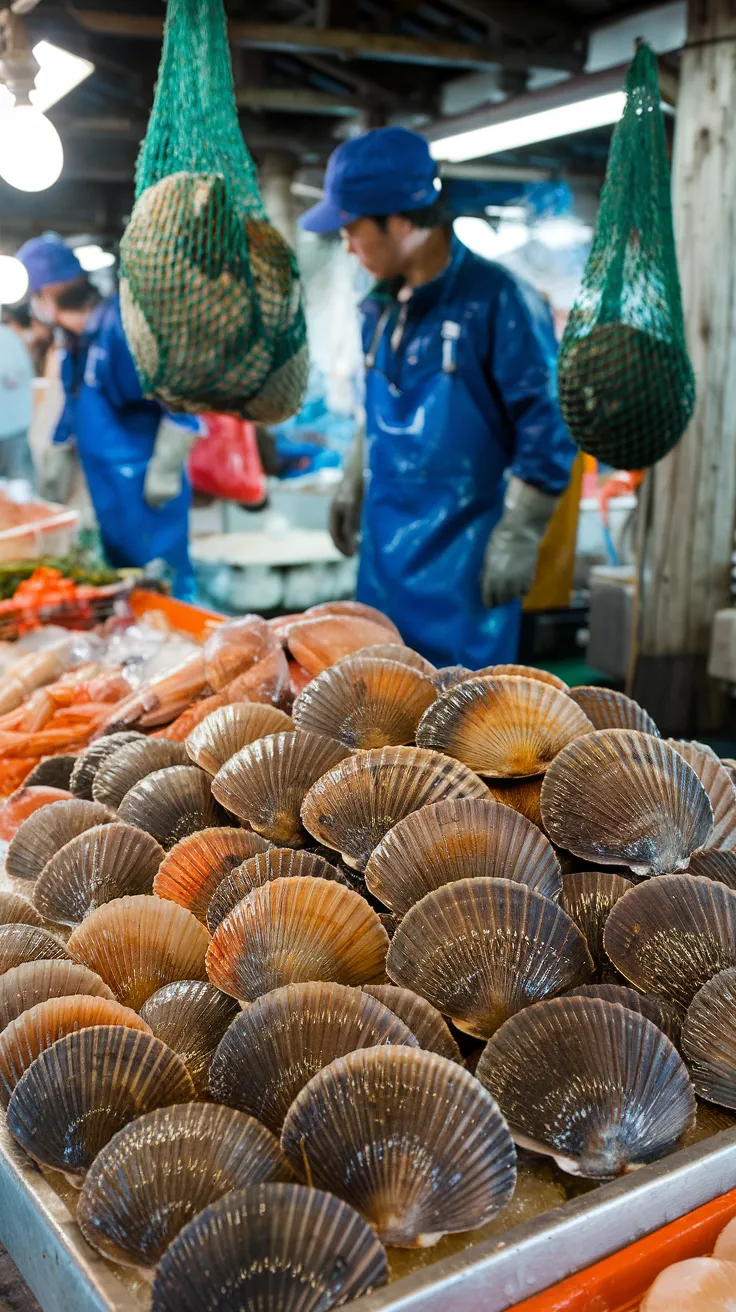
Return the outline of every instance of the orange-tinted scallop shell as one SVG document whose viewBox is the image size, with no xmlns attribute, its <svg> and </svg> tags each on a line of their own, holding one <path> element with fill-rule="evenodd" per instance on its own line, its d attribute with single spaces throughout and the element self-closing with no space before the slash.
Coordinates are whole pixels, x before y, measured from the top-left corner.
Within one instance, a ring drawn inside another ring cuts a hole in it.
<svg viewBox="0 0 736 1312">
<path fill-rule="evenodd" d="M 507 663 L 488 666 L 474 672 L 473 677 L 481 677 L 514 676 L 534 679 L 554 687 L 563 692 L 568 692 L 568 685 L 558 676 L 549 671 L 528 665 Z"/>
<path fill-rule="evenodd" d="M 252 742 L 271 734 L 290 731 L 294 726 L 290 717 L 275 707 L 254 703 L 235 703 L 216 710 L 202 721 L 186 739 L 186 749 L 192 761 L 212 776 L 216 775 L 222 766 L 244 747 Z"/>
<path fill-rule="evenodd" d="M 0 977 L 0 1032 L 13 1020 L 23 1012 L 48 999 L 82 994 L 114 1000 L 113 992 L 96 973 L 74 961 L 63 959 L 47 959 L 24 963 L 9 970 Z"/>
<path fill-rule="evenodd" d="M 219 884 L 210 903 L 206 918 L 208 928 L 212 934 L 233 908 L 256 888 L 272 879 L 305 876 L 336 880 L 346 882 L 338 870 L 319 855 L 301 849 L 273 848 L 269 851 L 258 854 L 246 860 Z"/>
<path fill-rule="evenodd" d="M 165 856 L 155 877 L 153 890 L 156 895 L 183 906 L 204 923 L 210 902 L 220 882 L 245 860 L 269 847 L 268 841 L 249 831 L 232 827 L 205 829 L 181 839 Z"/>
<path fill-rule="evenodd" d="M 437 675 L 437 668 L 417 652 L 410 648 L 396 642 L 385 642 L 361 649 L 360 656 L 393 661 L 407 665 L 432 679 Z M 342 659 L 351 660 L 351 655 Z"/>
<path fill-rule="evenodd" d="M 569 695 L 587 716 L 596 730 L 607 729 L 631 729 L 659 736 L 659 730 L 651 717 L 637 702 L 623 693 L 609 688 L 593 686 L 580 686 L 570 690 Z"/>
<path fill-rule="evenodd" d="M 427 677 L 405 664 L 379 659 L 359 653 L 320 673 L 298 696 L 293 707 L 294 723 L 301 729 L 324 734 L 339 741 L 348 749 L 368 749 L 413 742 L 420 717 L 435 698 L 435 689 Z"/>
</svg>

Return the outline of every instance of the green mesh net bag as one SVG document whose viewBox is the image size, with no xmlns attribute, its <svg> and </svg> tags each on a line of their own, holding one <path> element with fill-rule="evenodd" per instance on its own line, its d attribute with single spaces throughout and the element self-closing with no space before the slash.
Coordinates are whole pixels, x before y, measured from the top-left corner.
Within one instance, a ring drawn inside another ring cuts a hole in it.
<svg viewBox="0 0 736 1312">
<path fill-rule="evenodd" d="M 669 171 L 656 61 L 651 49 L 641 45 L 626 78 L 626 107 L 612 140 L 593 244 L 578 297 L 571 313 L 561 345 L 558 370 L 560 402 L 564 418 L 575 443 L 587 453 L 619 469 L 643 469 L 663 457 L 678 442 L 692 415 L 695 398 L 694 377 L 686 346 L 673 231 Z"/>
<path fill-rule="evenodd" d="M 308 367 L 306 331 L 298 273 L 293 253 L 267 219 L 259 193 L 254 167 L 238 125 L 223 0 L 169 0 L 160 68 L 153 109 L 137 165 L 136 202 L 122 242 L 120 295 L 123 323 L 145 393 L 179 412 L 226 411 L 264 423 L 281 421 L 296 412 L 305 391 Z"/>
</svg>

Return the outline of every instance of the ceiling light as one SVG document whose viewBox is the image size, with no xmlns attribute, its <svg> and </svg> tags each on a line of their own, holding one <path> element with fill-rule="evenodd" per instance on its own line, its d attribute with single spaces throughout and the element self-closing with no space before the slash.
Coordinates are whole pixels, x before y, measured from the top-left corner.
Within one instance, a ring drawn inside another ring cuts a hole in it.
<svg viewBox="0 0 736 1312">
<path fill-rule="evenodd" d="M 13 305 L 23 300 L 27 294 L 29 282 L 27 271 L 21 262 L 14 257 L 6 255 L 0 255 L 0 305 Z"/>
<path fill-rule="evenodd" d="M 30 92 L 30 101 L 36 109 L 43 113 L 78 86 L 94 72 L 95 66 L 92 62 L 77 56 L 43 39 L 34 46 L 32 52 L 39 66 L 35 79 L 35 87 Z M 14 97 L 5 85 L 0 85 L 0 109 L 12 108 Z"/>
<path fill-rule="evenodd" d="M 516 222 L 503 222 L 496 228 L 491 227 L 487 221 L 479 217 L 463 216 L 454 220 L 453 230 L 458 239 L 474 253 L 486 259 L 499 259 L 526 245 L 531 235 L 528 227 L 524 224 Z"/>
<path fill-rule="evenodd" d="M 63 168 L 63 147 L 57 131 L 48 119 L 32 105 L 20 105 L 0 113 L 0 176 L 10 185 L 25 192 L 37 192 L 47 189 L 57 181 Z"/>
<path fill-rule="evenodd" d="M 588 243 L 593 237 L 593 227 L 573 218 L 561 216 L 544 220 L 534 227 L 532 235 L 550 250 L 559 250 L 570 249 Z"/>
<path fill-rule="evenodd" d="M 74 251 L 84 271 L 88 273 L 98 272 L 103 269 L 111 267 L 115 264 L 115 257 L 112 253 L 104 251 L 99 245 L 93 244 L 75 246 Z"/>
<path fill-rule="evenodd" d="M 473 128 L 435 139 L 429 143 L 432 156 L 438 160 L 457 162 L 478 158 L 616 123 L 621 118 L 626 100 L 625 91 L 615 91 L 609 93 Z"/>
</svg>

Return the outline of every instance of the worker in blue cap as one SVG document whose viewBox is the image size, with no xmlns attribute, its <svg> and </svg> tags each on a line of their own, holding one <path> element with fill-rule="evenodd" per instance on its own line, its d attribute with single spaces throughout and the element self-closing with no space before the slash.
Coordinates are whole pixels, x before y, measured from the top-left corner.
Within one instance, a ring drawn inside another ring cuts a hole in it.
<svg viewBox="0 0 736 1312">
<path fill-rule="evenodd" d="M 331 512 L 331 533 L 343 554 L 352 555 L 362 534 L 357 597 L 389 614 L 406 641 L 439 666 L 461 664 L 473 668 L 516 660 L 523 598 L 533 582 L 539 545 L 568 481 L 575 452 L 558 407 L 556 391 L 556 345 L 551 314 L 542 299 L 503 268 L 475 255 L 454 238 L 430 148 L 421 136 L 405 129 L 390 127 L 370 131 L 339 146 L 327 164 L 324 199 L 299 219 L 302 227 L 315 233 L 343 232 L 348 248 L 378 282 L 362 305 L 366 382 L 364 442 L 352 451 Z"/>
<path fill-rule="evenodd" d="M 84 473 L 107 557 L 114 568 L 142 566 L 154 559 L 163 559 L 173 571 L 173 593 L 184 600 L 194 598 L 194 578 L 188 551 L 188 517 L 192 495 L 184 463 L 200 429 L 196 418 L 169 415 L 159 403 L 144 399 L 122 327 L 118 298 L 102 299 L 84 272 L 74 252 L 56 234 L 47 234 L 24 243 L 17 256 L 28 271 L 32 313 L 41 322 L 53 326 L 63 334 L 61 374 L 66 404 L 53 438 L 47 475 L 62 474 L 56 493 L 63 500 L 63 455 L 74 439 Z"/>
</svg>

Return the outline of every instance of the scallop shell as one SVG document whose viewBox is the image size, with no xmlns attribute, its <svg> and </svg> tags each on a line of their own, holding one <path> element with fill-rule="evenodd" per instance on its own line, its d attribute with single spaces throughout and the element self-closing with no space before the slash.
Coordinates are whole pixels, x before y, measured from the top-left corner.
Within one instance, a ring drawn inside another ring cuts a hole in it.
<svg viewBox="0 0 736 1312">
<path fill-rule="evenodd" d="M 610 913 L 604 932 L 604 944 L 607 955 L 619 971 L 637 988 L 644 992 L 661 996 L 687 1008 L 695 994 L 713 975 L 736 964 L 736 892 L 721 884 L 691 875 L 680 874 L 665 877 L 638 885 L 620 899 Z"/>
<path fill-rule="evenodd" d="M 706 982 L 695 995 L 688 1009 L 682 1031 L 682 1045 L 696 1093 L 710 1102 L 736 1110 L 736 969 L 732 967 L 720 972 Z"/>
<path fill-rule="evenodd" d="M 391 980 L 422 995 L 464 1032 L 486 1039 L 508 1018 L 523 1008 L 590 978 L 593 965 L 584 940 L 576 925 L 560 907 L 524 885 L 501 879 L 476 878 L 459 881 L 428 894 L 407 913 L 392 939 L 387 958 L 387 971 Z"/>
<path fill-rule="evenodd" d="M 455 665 L 438 669 L 433 679 L 436 688 L 440 693 L 446 691 L 469 678 L 474 677 L 472 671 L 461 665 Z"/>
<path fill-rule="evenodd" d="M 218 926 L 234 907 L 256 888 L 273 879 L 305 876 L 337 880 L 342 883 L 346 882 L 338 870 L 319 855 L 303 850 L 287 848 L 274 848 L 269 851 L 255 855 L 245 861 L 220 883 L 213 896 L 207 912 L 206 922 L 210 933 L 214 933 Z"/>
<path fill-rule="evenodd" d="M 24 897 L 13 892 L 1 891 L 0 896 L 0 925 L 19 924 L 35 925 L 39 927 L 43 927 L 43 920 L 33 905 Z"/>
<path fill-rule="evenodd" d="M 86 1240 L 106 1257 L 123 1264 L 155 1265 L 181 1229 L 206 1207 L 232 1190 L 267 1181 L 291 1179 L 291 1172 L 273 1135 L 250 1117 L 224 1106 L 188 1103 L 148 1112 L 120 1130 L 98 1155 L 87 1174 L 78 1201 L 76 1219 Z"/>
<path fill-rule="evenodd" d="M 569 696 L 576 703 L 591 722 L 595 730 L 612 729 L 630 729 L 659 736 L 659 730 L 651 717 L 637 702 L 623 693 L 606 687 L 590 686 L 580 686 L 569 690 Z"/>
<path fill-rule="evenodd" d="M 714 826 L 705 843 L 704 847 L 725 850 L 736 850 L 736 788 L 730 774 L 711 749 L 697 742 L 668 739 L 667 743 L 682 756 L 695 772 L 707 793 L 713 810 Z"/>
<path fill-rule="evenodd" d="M 516 1184 L 516 1156 L 506 1125 L 495 1102 L 468 1071 L 436 1054 L 400 1046 L 368 1048 L 337 1059 L 309 1080 L 288 1111 L 282 1134 L 282 1149 L 296 1170 L 308 1170 L 310 1180 L 349 1202 L 367 1219 L 384 1243 L 405 1247 L 432 1246 L 445 1233 L 474 1229 L 488 1222 L 511 1198 Z"/>
<path fill-rule="evenodd" d="M 458 880 L 480 876 L 506 878 L 523 883 L 554 900 L 559 900 L 562 892 L 562 880 L 559 862 L 549 841 L 532 823 L 509 808 L 491 800 L 457 799 L 426 806 L 400 820 L 384 837 L 372 854 L 365 871 L 366 885 L 371 893 L 400 916 L 429 892 Z"/>
<path fill-rule="evenodd" d="M 67 945 L 71 956 L 96 971 L 110 987 L 118 1000 L 136 1011 L 156 991 L 165 984 L 180 979 L 205 979 L 205 954 L 210 941 L 209 934 L 196 918 L 177 904 L 155 897 L 142 895 L 122 898 L 106 904 L 91 913 L 73 932 Z"/>
<path fill-rule="evenodd" d="M 691 856 L 687 873 L 707 878 L 722 883 L 732 889 L 736 889 L 736 851 L 719 851 L 712 848 L 707 849 L 696 852 Z"/>
<path fill-rule="evenodd" d="M 0 975 L 13 968 L 25 963 L 41 960 L 68 960 L 70 955 L 61 942 L 45 930 L 37 926 L 17 922 L 0 926 Z"/>
<path fill-rule="evenodd" d="M 310 675 L 315 676 L 344 658 L 364 648 L 385 642 L 387 631 L 385 626 L 359 616 L 343 615 L 320 615 L 296 623 L 290 626 L 287 633 L 287 641 L 290 652 L 296 660 Z"/>
<path fill-rule="evenodd" d="M 562 1169 L 589 1178 L 611 1178 L 672 1152 L 695 1118 L 695 1098 L 683 1061 L 661 1030 L 645 1017 L 616 1004 L 585 997 L 568 997 L 545 1002 L 508 1020 L 486 1046 L 477 1068 L 477 1076 L 496 1098 L 517 1145 L 550 1154 Z"/>
<path fill-rule="evenodd" d="M 438 753 L 407 747 L 390 747 L 357 753 L 327 772 L 307 793 L 302 808 L 302 820 L 308 831 L 322 844 L 340 852 L 347 866 L 364 871 L 373 851 L 389 829 L 405 816 L 431 803 L 454 798 L 488 798 L 484 783 L 466 767 Z"/>
<path fill-rule="evenodd" d="M 661 998 L 647 994 L 642 994 L 632 988 L 618 984 L 602 983 L 590 985 L 581 985 L 569 990 L 566 996 L 579 996 L 596 998 L 611 1003 L 617 1003 L 644 1016 L 658 1026 L 678 1049 L 680 1045 L 683 1014 L 679 1008 Z"/>
<path fill-rule="evenodd" d="M 549 671 L 531 666 L 519 664 L 498 664 L 485 667 L 474 672 L 473 677 L 517 676 L 535 680 L 556 688 L 564 693 L 569 691 L 568 685 L 558 676 Z"/>
<path fill-rule="evenodd" d="M 210 902 L 220 883 L 246 859 L 269 848 L 270 844 L 258 835 L 242 829 L 223 827 L 205 829 L 182 839 L 166 854 L 155 877 L 153 889 L 158 896 L 177 903 L 192 912 L 200 921 L 204 922 Z"/>
<path fill-rule="evenodd" d="M 60 1038 L 35 1059 L 17 1084 L 8 1106 L 7 1125 L 14 1138 L 36 1162 L 80 1178 L 113 1135 L 135 1117 L 158 1107 L 189 1101 L 195 1096 L 192 1081 L 181 1059 L 154 1036 L 117 1025 L 87 1028 Z"/>
<path fill-rule="evenodd" d="M 150 835 L 139 829 L 125 824 L 112 823 L 93 827 L 68 842 L 47 863 L 34 886 L 33 895 L 34 905 L 47 920 L 72 926 L 78 924 L 92 911 L 103 904 L 128 894 L 151 893 L 154 877 L 164 855 L 162 848 Z"/>
<path fill-rule="evenodd" d="M 691 853 L 705 844 L 712 830 L 713 816 L 707 793 L 689 765 L 669 745 L 650 735 L 628 730 L 604 730 L 589 733 L 562 752 L 548 772 L 541 793 L 543 824 L 553 842 L 593 864 L 628 866 L 638 875 L 666 874 L 687 867 Z"/>
<path fill-rule="evenodd" d="M 402 640 L 398 628 L 385 613 L 365 603 L 349 599 L 319 603 L 309 608 L 304 614 L 304 619 L 311 619 L 316 617 L 341 615 L 372 622 L 387 631 L 395 640 L 395 644 L 401 644 Z"/>
<path fill-rule="evenodd" d="M 534 679 L 500 675 L 466 680 L 442 694 L 423 716 L 417 731 L 417 742 L 421 746 L 445 752 L 484 776 L 507 778 L 526 777 L 544 773 L 560 751 L 591 728 L 590 721 L 561 690 Z"/>
<path fill-rule="evenodd" d="M 460 1050 L 441 1014 L 427 1001 L 411 990 L 390 984 L 363 985 L 363 991 L 377 999 L 392 1011 L 406 1024 L 421 1048 L 457 1062 L 461 1061 Z"/>
<path fill-rule="evenodd" d="M 436 692 L 429 678 L 405 664 L 368 656 L 360 653 L 322 672 L 303 689 L 294 702 L 293 716 L 296 727 L 334 738 L 351 750 L 376 748 L 413 742 L 420 719 L 427 707 L 435 700 Z"/>
<path fill-rule="evenodd" d="M 235 1019 L 218 1046 L 210 1071 L 210 1090 L 216 1100 L 251 1114 L 278 1135 L 292 1102 L 311 1077 L 336 1058 L 361 1048 L 385 1044 L 418 1045 L 415 1037 L 404 1022 L 384 1004 L 360 990 L 332 983 L 299 983 L 276 989 L 259 998 Z"/>
<path fill-rule="evenodd" d="M 96 973 L 75 962 L 57 959 L 28 962 L 9 970 L 0 977 L 0 1032 L 20 1014 L 47 999 L 80 994 L 114 1000 L 113 992 Z"/>
<path fill-rule="evenodd" d="M 398 643 L 382 643 L 361 649 L 360 656 L 399 662 L 414 669 L 432 679 L 437 675 L 437 668 L 417 652 L 410 648 Z M 352 659 L 352 654 L 342 659 L 347 660 Z"/>
<path fill-rule="evenodd" d="M 163 986 L 150 996 L 141 1008 L 140 1014 L 150 1027 L 151 1031 L 182 1058 L 192 1077 L 198 1096 L 207 1090 L 210 1064 L 219 1041 L 239 1011 L 237 1003 L 207 982 L 195 980 L 178 980 Z"/>
<path fill-rule="evenodd" d="M 111 1026 L 122 1026 L 150 1033 L 148 1025 L 133 1011 L 115 1001 L 90 995 L 74 995 L 48 999 L 25 1011 L 8 1024 L 0 1036 L 0 1105 L 7 1109 L 13 1091 L 25 1071 L 40 1053 L 67 1034 L 98 1025 Z"/>
<path fill-rule="evenodd" d="M 154 1281 L 152 1312 L 240 1312 L 246 1308 L 269 1312 L 325 1312 L 386 1283 L 388 1272 L 386 1253 L 373 1232 L 351 1208 L 327 1193 L 290 1184 L 268 1184 L 232 1192 L 201 1212 L 174 1240 L 161 1259 Z"/>
<path fill-rule="evenodd" d="M 186 749 L 192 761 L 212 776 L 216 775 L 223 765 L 247 745 L 271 734 L 291 731 L 294 726 L 290 717 L 275 707 L 254 703 L 236 703 L 216 709 L 195 727 L 186 740 Z"/>
<path fill-rule="evenodd" d="M 217 825 L 219 814 L 212 797 L 209 778 L 202 771 L 193 766 L 178 765 L 155 771 L 135 785 L 125 796 L 119 806 L 119 819 L 149 832 L 167 851 L 187 835 Z"/>
<path fill-rule="evenodd" d="M 98 768 L 123 746 L 131 742 L 142 739 L 143 735 L 136 731 L 124 731 L 107 735 L 86 747 L 77 757 L 70 779 L 70 789 L 77 797 L 87 800 L 92 800 L 92 787 Z"/>
<path fill-rule="evenodd" d="M 123 745 L 99 765 L 92 786 L 93 799 L 117 808 L 130 790 L 144 779 L 153 773 L 172 766 L 190 764 L 185 744 L 161 739 L 142 738 Z"/>
<path fill-rule="evenodd" d="M 541 791 L 545 776 L 538 776 L 527 779 L 511 780 L 488 780 L 489 794 L 493 799 L 511 808 L 528 819 L 539 828 L 543 826 L 541 810 Z"/>
<path fill-rule="evenodd" d="M 212 784 L 213 794 L 225 807 L 258 833 L 278 844 L 303 846 L 307 839 L 300 818 L 300 811 L 305 795 L 312 785 L 347 755 L 346 749 L 332 740 L 315 734 L 297 731 L 276 734 L 251 744 L 238 753 L 220 769 Z"/>
<path fill-rule="evenodd" d="M 31 771 L 23 781 L 23 787 L 36 786 L 54 787 L 66 791 L 71 791 L 70 784 L 72 772 L 78 758 L 74 755 L 65 754 L 43 758 Z"/>
<path fill-rule="evenodd" d="M 634 886 L 632 881 L 612 872 L 596 871 L 580 871 L 563 875 L 563 891 L 562 904 L 566 912 L 575 921 L 585 938 L 591 955 L 598 968 L 607 962 L 603 942 L 604 927 L 611 909 L 617 900 Z"/>
<path fill-rule="evenodd" d="M 358 893 L 332 880 L 302 877 L 275 879 L 256 889 L 233 909 L 216 930 L 207 953 L 207 974 L 212 984 L 242 1002 L 250 1002 L 273 989 L 292 983 L 323 980 L 350 985 L 377 982 L 383 977 L 388 938 L 375 912 Z"/>
<path fill-rule="evenodd" d="M 9 844 L 6 859 L 6 870 L 9 875 L 22 879 L 35 880 L 49 859 L 71 839 L 93 826 L 110 823 L 117 819 L 115 812 L 100 803 L 75 798 L 71 800 L 55 802 L 43 807 L 29 815 L 20 826 Z"/>
</svg>

